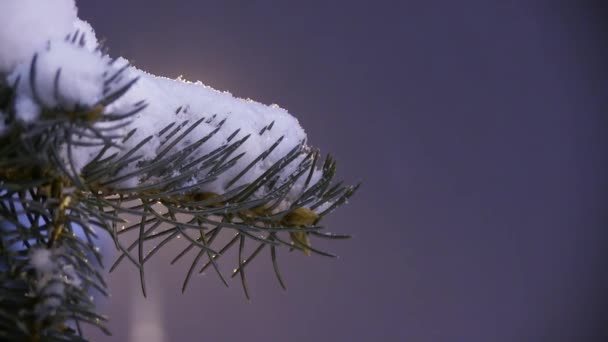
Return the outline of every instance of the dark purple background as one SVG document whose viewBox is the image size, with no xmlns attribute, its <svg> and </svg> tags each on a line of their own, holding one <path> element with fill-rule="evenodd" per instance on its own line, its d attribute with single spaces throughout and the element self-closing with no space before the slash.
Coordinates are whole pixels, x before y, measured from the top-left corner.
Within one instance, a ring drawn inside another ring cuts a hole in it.
<svg viewBox="0 0 608 342">
<path fill-rule="evenodd" d="M 365 181 L 357 197 L 325 222 L 336 232 L 354 234 L 352 241 L 316 242 L 342 256 L 337 260 L 283 253 L 281 265 L 290 290 L 281 292 L 266 256 L 249 270 L 252 304 L 245 300 L 237 280 L 226 290 L 212 273 L 194 279 L 184 296 L 179 291 L 188 263 L 167 266 L 178 247 L 170 247 L 148 268 L 149 299 L 141 300 L 136 271 L 125 263 L 110 278 L 113 296 L 103 308 L 112 318 L 113 338 L 94 337 L 100 341 L 127 341 L 137 325 L 163 329 L 166 341 L 578 341 L 607 340 L 608 311 L 607 204 L 608 195 L 606 138 L 608 93 L 606 11 L 602 2 L 449 1 L 121 1 L 80 1 L 80 15 L 95 26 L 98 36 L 106 38 L 112 55 L 123 55 L 154 74 L 198 80 L 222 90 L 288 108 L 303 123 L 312 144 L 338 157 L 338 175 L 349 182 Z"/>
</svg>

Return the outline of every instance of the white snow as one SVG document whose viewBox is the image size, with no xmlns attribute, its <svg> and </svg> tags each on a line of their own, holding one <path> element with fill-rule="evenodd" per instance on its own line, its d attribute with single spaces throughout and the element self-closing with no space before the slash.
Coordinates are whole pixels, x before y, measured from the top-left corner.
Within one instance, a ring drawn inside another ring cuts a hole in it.
<svg viewBox="0 0 608 342">
<path fill-rule="evenodd" d="M 204 117 L 205 121 L 195 128 L 188 137 L 176 145 L 170 153 L 177 152 L 212 132 L 225 120 L 221 129 L 187 159 L 196 159 L 228 143 L 228 137 L 239 130 L 231 143 L 249 135 L 245 143 L 232 153 L 231 157 L 244 153 L 235 166 L 220 174 L 217 180 L 202 186 L 200 192 L 223 193 L 229 189 L 228 183 L 255 159 L 281 137 L 282 141 L 272 153 L 254 165 L 233 187 L 252 182 L 297 145 L 306 142 L 306 134 L 296 118 L 278 105 L 267 106 L 249 99 L 240 99 L 227 92 L 218 91 L 199 82 L 193 83 L 180 79 L 174 80 L 149 74 L 134 67 L 129 68 L 109 84 L 110 89 L 116 89 L 135 78 L 140 78 L 125 95 L 105 109 L 105 113 L 122 114 L 130 111 L 142 99 L 149 105 L 134 117 L 130 125 L 122 128 L 119 133 L 125 135 L 134 128 L 138 128 L 135 134 L 118 153 L 124 153 L 149 136 L 154 136 L 139 152 L 145 161 L 152 161 L 162 150 L 165 136 L 159 137 L 157 132 L 175 121 L 175 128 L 187 121 L 191 124 Z M 9 84 L 20 78 L 14 109 L 17 121 L 26 124 L 37 120 L 42 108 L 59 108 L 70 110 L 78 106 L 92 107 L 101 99 L 109 77 L 129 61 L 120 58 L 110 65 L 110 57 L 101 55 L 93 29 L 89 24 L 77 18 L 73 1 L 67 0 L 7 0 L 0 2 L 0 20 L 7 19 L 0 30 L 0 73 L 10 74 L 7 79 Z M 83 147 L 74 152 L 75 166 L 80 170 L 95 157 L 100 148 Z M 298 181 L 285 200 L 291 202 L 302 192 L 306 173 Z M 137 176 L 112 185 L 121 188 L 131 188 L 141 184 Z M 281 181 L 285 181 L 301 161 L 301 157 L 292 162 L 281 174 Z M 35 81 L 35 92 L 30 85 L 31 60 L 37 54 Z M 205 170 L 181 184 L 188 185 L 205 178 L 210 170 Z M 122 175 L 132 172 L 138 167 L 137 163 L 132 163 L 121 171 Z M 314 184 L 320 177 L 320 171 L 316 171 L 310 184 Z M 67 33 L 76 38 L 73 43 L 64 41 Z M 58 85 L 55 81 L 58 70 L 61 70 Z M 259 133 L 272 122 L 272 128 Z M 82 45 L 78 37 L 84 33 Z M 157 180 L 148 178 L 146 184 Z M 19 29 L 25 32 L 17 36 Z M 108 123 L 97 123 L 101 127 Z"/>
<path fill-rule="evenodd" d="M 108 59 L 97 53 L 64 41 L 60 40 L 51 42 L 50 46 L 38 52 L 35 67 L 35 80 L 33 89 L 30 80 L 33 63 L 29 60 L 18 65 L 7 78 L 9 84 L 13 84 L 19 79 L 16 101 L 16 119 L 27 123 L 37 119 L 41 106 L 48 108 L 60 107 L 69 110 L 73 109 L 77 106 L 91 107 L 101 99 L 103 90 L 104 72 L 109 69 Z"/>
<path fill-rule="evenodd" d="M 0 110 L 0 137 L 2 136 L 8 131 L 9 127 L 7 124 L 6 120 L 8 119 L 7 115 L 4 111 Z"/>
<path fill-rule="evenodd" d="M 54 310 L 60 306 L 65 294 L 66 286 L 70 286 L 81 287 L 82 281 L 72 265 L 67 263 L 57 256 L 62 251 L 59 249 L 50 249 L 43 247 L 33 247 L 30 251 L 30 264 L 36 272 L 37 281 L 36 284 L 36 290 L 38 295 L 46 299 L 38 304 L 35 310 L 38 315 L 52 314 Z"/>
<path fill-rule="evenodd" d="M 88 51 L 79 47 L 63 42 L 54 42 L 49 51 L 40 55 L 38 60 L 41 72 L 38 75 L 37 82 L 44 90 L 48 88 L 53 89 L 53 81 L 57 70 L 61 69 L 61 72 L 58 84 L 58 98 L 55 99 L 46 91 L 43 100 L 47 107 L 51 107 L 59 105 L 65 108 L 72 108 L 77 104 L 91 107 L 101 99 L 103 90 L 103 73 L 108 69 L 107 62 L 99 55 Z"/>
<path fill-rule="evenodd" d="M 0 5 L 0 21 L 1 25 L 0 34 L 0 75 L 9 73 L 17 64 L 30 58 L 34 52 L 42 48 L 50 40 L 62 39 L 73 30 L 75 22 L 77 18 L 74 0 L 1 0 Z"/>
<path fill-rule="evenodd" d="M 35 103 L 31 97 L 26 96 L 22 96 L 18 94 L 15 100 L 15 111 L 17 115 L 18 120 L 25 123 L 30 123 L 37 120 L 41 110 L 39 106 Z"/>
<path fill-rule="evenodd" d="M 52 258 L 52 254 L 50 250 L 45 248 L 35 248 L 31 250 L 30 261 L 33 267 L 39 272 L 44 273 L 48 273 L 52 271 L 56 266 Z"/>
<path fill-rule="evenodd" d="M 230 93 L 217 91 L 199 82 L 193 83 L 181 80 L 173 80 L 148 74 L 131 67 L 127 78 L 141 77 L 132 89 L 111 108 L 120 112 L 120 108 L 145 98 L 149 102 L 149 106 L 135 117 L 134 124 L 138 131 L 127 143 L 127 149 L 134 146 L 143 139 L 158 132 L 163 128 L 173 122 L 179 123 L 188 120 L 191 124 L 203 117 L 207 119 L 193 130 L 190 136 L 173 148 L 175 152 L 182 150 L 189 144 L 205 136 L 215 129 L 222 120 L 226 120 L 222 128 L 195 153 L 193 158 L 199 157 L 226 143 L 229 136 L 236 131 L 240 130 L 232 142 L 249 135 L 248 139 L 231 156 L 246 152 L 235 166 L 220 175 L 217 181 L 207 185 L 201 190 L 219 193 L 225 192 L 227 183 L 252 161 L 267 149 L 278 139 L 283 136 L 283 140 L 269 156 L 255 165 L 248 173 L 233 185 L 237 186 L 252 181 L 297 145 L 306 140 L 306 136 L 297 119 L 278 106 L 267 106 L 257 102 L 233 97 Z M 142 154 L 148 159 L 154 158 L 162 147 L 163 137 L 155 137 L 144 148 Z M 274 121 L 272 128 L 260 136 L 259 132 Z M 120 184 L 127 187 L 135 186 L 133 178 L 129 183 Z M 198 180 L 204 177 L 204 173 L 197 176 Z M 130 167 L 124 173 L 132 171 Z M 181 112 L 174 114 L 181 107 Z"/>
<path fill-rule="evenodd" d="M 59 279 L 59 266 L 52 250 L 42 247 L 35 247 L 30 250 L 30 263 L 36 271 L 36 292 L 41 297 L 45 297 L 44 301 L 40 302 L 35 309 L 36 313 L 41 316 L 51 313 L 60 305 L 65 292 L 65 285 L 60 281 L 54 281 Z"/>
<path fill-rule="evenodd" d="M 69 284 L 76 287 L 80 287 L 82 285 L 82 281 L 80 277 L 78 275 L 73 265 L 68 264 L 61 266 L 62 272 L 62 276 L 64 277 L 64 281 Z"/>
</svg>

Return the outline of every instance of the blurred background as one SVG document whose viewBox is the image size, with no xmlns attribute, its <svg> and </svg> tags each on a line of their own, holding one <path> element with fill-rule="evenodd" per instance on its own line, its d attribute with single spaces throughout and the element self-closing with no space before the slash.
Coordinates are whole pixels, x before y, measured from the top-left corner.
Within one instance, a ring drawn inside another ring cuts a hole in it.
<svg viewBox="0 0 608 342">
<path fill-rule="evenodd" d="M 122 55 L 150 73 L 202 81 L 210 86 L 268 104 L 277 103 L 295 115 L 308 133 L 310 143 L 338 158 L 338 177 L 349 182 L 364 181 L 359 193 L 325 222 L 332 232 L 354 234 L 352 240 L 314 243 L 341 255 L 337 260 L 284 252 L 279 261 L 289 290 L 282 292 L 274 276 L 269 257 L 260 257 L 248 273 L 252 302 L 246 301 L 237 279 L 226 289 L 212 272 L 194 278 L 183 296 L 180 289 L 190 261 L 168 265 L 181 246 L 171 245 L 154 258 L 147 271 L 148 299 L 142 299 L 137 272 L 126 262 L 108 277 L 113 297 L 101 303 L 102 311 L 111 316 L 112 338 L 90 331 L 97 341 L 608 341 L 608 210 L 607 110 L 608 106 L 608 4 L 604 1 L 199 1 L 79 1 L 80 17 L 92 24 L 99 38 L 106 38 L 112 56 Z"/>
</svg>

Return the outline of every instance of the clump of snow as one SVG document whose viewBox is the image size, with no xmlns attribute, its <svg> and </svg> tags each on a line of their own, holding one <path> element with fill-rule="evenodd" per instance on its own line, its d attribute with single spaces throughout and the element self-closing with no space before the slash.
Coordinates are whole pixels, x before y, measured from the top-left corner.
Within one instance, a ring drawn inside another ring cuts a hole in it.
<svg viewBox="0 0 608 342">
<path fill-rule="evenodd" d="M 1 25 L 0 34 L 0 74 L 7 74 L 19 63 L 30 58 L 34 52 L 42 48 L 50 40 L 62 39 L 73 30 L 77 15 L 74 0 L 1 0 L 0 5 L 0 21 Z"/>
<path fill-rule="evenodd" d="M 15 102 L 15 111 L 17 114 L 17 119 L 21 122 L 25 123 L 29 123 L 33 122 L 38 119 L 41 109 L 33 100 L 31 97 L 27 96 L 17 95 Z"/>
<path fill-rule="evenodd" d="M 37 295 L 44 299 L 36 306 L 35 310 L 38 315 L 42 316 L 53 313 L 61 304 L 65 296 L 66 286 L 81 287 L 82 281 L 72 265 L 67 263 L 59 257 L 60 250 L 41 247 L 35 247 L 30 250 L 30 264 L 36 272 L 36 291 Z"/>
<path fill-rule="evenodd" d="M 95 51 L 98 46 L 98 41 L 93 28 L 89 23 L 80 19 L 78 19 L 74 22 L 73 27 L 74 35 L 76 35 L 76 41 L 80 42 L 82 36 L 83 47 L 90 51 Z"/>
<path fill-rule="evenodd" d="M 19 78 L 16 100 L 16 118 L 24 122 L 30 122 L 36 119 L 40 110 L 40 106 L 48 108 L 60 107 L 66 109 L 73 109 L 77 106 L 91 107 L 102 98 L 103 90 L 104 72 L 109 69 L 107 59 L 97 53 L 61 40 L 52 42 L 49 47 L 41 51 L 36 55 L 35 68 L 35 79 L 33 83 L 29 81 L 33 67 L 30 61 L 19 64 L 9 76 L 8 80 L 11 85 Z"/>
<path fill-rule="evenodd" d="M 60 106 L 65 109 L 73 108 L 78 105 L 87 107 L 95 103 L 101 98 L 103 89 L 103 74 L 108 67 L 108 59 L 96 51 L 98 43 L 91 25 L 77 17 L 77 11 L 74 0 L 1 0 L 0 5 L 0 21 L 2 25 L 0 32 L 0 76 L 5 75 L 7 84 L 14 84 L 19 78 L 19 86 L 15 100 L 14 110 L 17 121 L 29 124 L 38 118 L 42 107 L 52 108 Z M 35 80 L 36 94 L 30 87 L 31 60 L 37 55 Z M 0 136 L 7 131 L 3 122 L 0 126 Z M 54 84 L 58 72 L 60 72 L 56 90 Z"/>
<path fill-rule="evenodd" d="M 30 257 L 30 262 L 34 268 L 38 271 L 42 273 L 48 273 L 52 271 L 55 267 L 55 263 L 52 259 L 52 254 L 50 250 L 45 248 L 36 248 L 32 249 Z"/>
<path fill-rule="evenodd" d="M 79 287 L 82 285 L 82 281 L 80 277 L 78 275 L 73 265 L 68 264 L 61 266 L 62 274 L 63 278 L 66 283 L 72 286 Z"/>
<path fill-rule="evenodd" d="M 8 117 L 7 115 L 4 111 L 0 110 L 0 137 L 4 135 L 9 129 L 8 122 L 7 123 Z"/>
<path fill-rule="evenodd" d="M 138 77 L 134 86 L 124 95 L 105 109 L 104 113 L 120 114 L 130 112 L 143 99 L 149 105 L 132 118 L 131 124 L 113 131 L 123 135 L 135 128 L 136 132 L 120 150 L 110 149 L 107 155 L 116 152 L 123 155 L 149 136 L 154 137 L 137 152 L 143 157 L 121 170 L 121 175 L 129 174 L 141 167 L 141 161 L 152 161 L 166 147 L 166 135 L 159 136 L 159 131 L 171 123 L 191 125 L 200 119 L 205 118 L 186 138 L 175 145 L 169 154 L 183 150 L 191 144 L 208 135 L 222 125 L 218 132 L 189 156 L 185 163 L 206 155 L 217 148 L 249 136 L 247 140 L 231 154 L 230 158 L 243 154 L 233 167 L 218 175 L 216 180 L 202 185 L 199 191 L 221 194 L 235 187 L 252 182 L 299 144 L 306 144 L 306 134 L 296 118 L 284 109 L 276 105 L 269 106 L 247 99 L 235 98 L 231 93 L 218 91 L 199 82 L 193 83 L 180 79 L 174 80 L 149 74 L 134 67 L 127 67 L 128 62 L 121 57 L 110 64 L 110 58 L 98 52 L 95 34 L 91 26 L 77 18 L 73 0 L 7 0 L 0 4 L 0 20 L 7 19 L 0 30 L 0 73 L 10 74 L 7 79 L 9 85 L 20 79 L 13 109 L 17 122 L 30 123 L 38 119 L 42 108 L 61 108 L 65 110 L 78 107 L 92 107 L 108 94 L 109 88 L 117 88 Z M 76 147 L 72 154 L 76 168 L 80 170 L 95 157 L 102 147 Z M 112 185 L 123 189 L 156 182 L 152 177 L 144 181 L 138 177 L 130 177 Z M 304 174 L 295 184 L 282 207 L 288 206 L 304 189 Z M 280 143 L 268 156 L 257 162 L 236 182 L 230 182 L 279 139 Z M 280 183 L 288 180 L 303 159 L 302 155 L 285 168 L 280 175 Z M 184 181 L 182 186 L 192 185 L 208 177 L 209 168 Z M 30 85 L 31 63 L 35 55 L 37 59 L 34 88 Z M 311 185 L 319 179 L 321 172 L 315 170 Z M 128 68 L 118 75 L 117 71 L 124 67 Z M 7 129 L 0 126 L 0 134 Z M 177 166 L 173 176 L 178 176 Z M 99 128 L 107 124 L 99 122 Z M 25 34 L 16 34 L 21 29 Z"/>
</svg>

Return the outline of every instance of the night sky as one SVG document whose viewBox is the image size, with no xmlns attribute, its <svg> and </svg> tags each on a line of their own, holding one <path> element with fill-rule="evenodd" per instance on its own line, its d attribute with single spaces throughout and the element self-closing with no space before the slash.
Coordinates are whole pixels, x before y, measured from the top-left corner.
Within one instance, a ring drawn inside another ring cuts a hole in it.
<svg viewBox="0 0 608 342">
<path fill-rule="evenodd" d="M 79 1 L 80 16 L 92 24 L 99 38 L 104 38 L 112 56 L 125 56 L 137 66 L 154 74 L 197 80 L 221 90 L 269 104 L 278 103 L 296 116 L 309 135 L 309 143 L 338 158 L 338 177 L 352 183 L 363 180 L 363 186 L 351 202 L 324 222 L 334 232 L 354 235 L 350 241 L 314 241 L 341 256 L 337 259 L 283 252 L 280 261 L 288 292 L 280 290 L 268 257 L 259 258 L 249 269 L 251 304 L 245 298 L 236 278 L 227 290 L 212 272 L 194 278 L 184 296 L 179 289 L 190 262 L 168 265 L 180 246 L 168 246 L 147 268 L 148 300 L 141 297 L 136 269 L 126 263 L 108 277 L 113 296 L 100 309 L 111 316 L 112 339 L 91 331 L 96 341 L 145 341 L 132 336 L 153 333 L 159 341 L 608 341 L 608 210 L 608 163 L 607 138 L 608 81 L 607 6 L 601 2 L 480 1 L 128 1 Z"/>
</svg>

